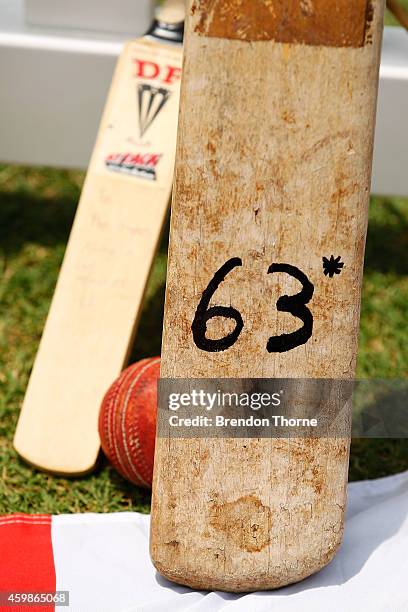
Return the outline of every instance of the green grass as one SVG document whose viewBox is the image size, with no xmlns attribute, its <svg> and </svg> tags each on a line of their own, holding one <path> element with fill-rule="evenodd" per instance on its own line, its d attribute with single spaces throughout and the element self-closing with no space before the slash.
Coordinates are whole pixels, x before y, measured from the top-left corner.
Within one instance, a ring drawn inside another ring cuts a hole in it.
<svg viewBox="0 0 408 612">
<path fill-rule="evenodd" d="M 83 180 L 83 173 L 46 169 L 42 170 L 0 165 L 0 513 L 21 512 L 108 512 L 122 510 L 149 511 L 150 496 L 148 492 L 128 484 L 103 460 L 94 474 L 85 478 L 73 480 L 52 477 L 35 471 L 20 461 L 12 447 L 12 439 L 20 407 L 54 288 Z M 406 323 L 408 312 L 408 243 L 408 200 L 375 197 L 371 205 L 363 294 L 358 375 L 373 377 L 406 377 L 408 368 Z M 378 477 L 408 469 L 408 448 L 406 440 L 353 440 L 350 462 L 350 480 Z M 159 353 L 166 263 L 166 234 L 153 269 L 142 319 L 131 360 Z M 386 24 L 396 25 L 394 18 L 387 12 Z M 408 9 L 408 0 L 402 2 Z"/>
<path fill-rule="evenodd" d="M 62 512 L 136 510 L 148 512 L 150 499 L 148 492 L 128 484 L 102 460 L 96 472 L 89 477 L 73 480 L 52 477 L 35 471 L 20 461 L 12 447 L 12 439 L 21 403 L 50 302 L 72 222 L 83 179 L 83 173 L 44 169 L 40 170 L 0 165 L 0 501 L 0 514 L 18 511 L 58 513 Z M 363 293 L 358 375 L 364 377 L 402 377 L 407 375 L 408 365 L 406 324 L 408 312 L 408 200 L 393 198 L 373 198 L 371 204 Z M 408 447 L 405 440 L 353 440 L 349 474 L 352 480 L 377 477 L 408 469 Z M 131 360 L 160 353 L 161 329 L 165 278 L 167 233 L 165 233 L 153 270 L 141 323 Z"/>
<path fill-rule="evenodd" d="M 73 218 L 84 174 L 46 169 L 39 170 L 7 166 L 0 167 L 0 483 L 0 513 L 19 512 L 49 512 L 54 513 L 87 511 L 102 512 L 131 509 L 148 512 L 150 498 L 149 493 L 128 484 L 103 461 L 93 476 L 71 481 L 38 473 L 23 463 L 16 455 L 12 447 L 12 439 L 22 399 L 56 281 Z M 158 254 L 148 291 L 146 308 L 133 358 L 160 353 L 160 323 L 166 255 L 164 246 Z"/>
</svg>

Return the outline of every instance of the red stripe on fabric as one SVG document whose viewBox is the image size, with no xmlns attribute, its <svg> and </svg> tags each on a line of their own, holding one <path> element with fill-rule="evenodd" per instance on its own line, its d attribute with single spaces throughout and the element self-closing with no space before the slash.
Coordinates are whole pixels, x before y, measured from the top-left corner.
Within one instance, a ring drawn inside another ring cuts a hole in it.
<svg viewBox="0 0 408 612">
<path fill-rule="evenodd" d="M 6 516 L 0 516 L 0 591 L 29 592 L 54 592 L 56 588 L 56 579 L 51 536 L 51 516 L 45 515 L 14 514 Z M 14 612 L 53 612 L 54 606 L 40 606 L 1 606 L 1 611 Z"/>
</svg>

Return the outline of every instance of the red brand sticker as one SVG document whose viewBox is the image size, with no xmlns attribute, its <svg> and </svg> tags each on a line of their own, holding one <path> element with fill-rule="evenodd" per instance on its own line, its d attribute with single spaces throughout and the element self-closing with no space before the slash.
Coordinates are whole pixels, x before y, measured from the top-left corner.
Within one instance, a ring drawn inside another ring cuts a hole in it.
<svg viewBox="0 0 408 612">
<path fill-rule="evenodd" d="M 144 154 L 122 153 L 109 154 L 105 159 L 105 165 L 109 170 L 141 177 L 146 179 L 156 181 L 156 167 L 162 156 L 161 154 L 156 154 L 146 153 Z"/>
</svg>

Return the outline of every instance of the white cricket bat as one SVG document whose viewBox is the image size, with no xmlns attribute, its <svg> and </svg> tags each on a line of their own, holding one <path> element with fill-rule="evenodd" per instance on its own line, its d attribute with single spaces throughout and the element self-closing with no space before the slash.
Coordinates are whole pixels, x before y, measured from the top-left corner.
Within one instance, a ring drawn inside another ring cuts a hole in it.
<svg viewBox="0 0 408 612">
<path fill-rule="evenodd" d="M 95 466 L 100 446 L 97 424 L 100 403 L 107 388 L 125 365 L 135 332 L 148 278 L 168 208 L 173 176 L 181 72 L 184 5 L 183 0 L 166 0 L 148 35 L 126 45 L 116 68 L 65 256 L 25 397 L 14 440 L 15 450 L 27 461 L 36 467 L 58 474 L 77 475 L 87 473 Z"/>
<path fill-rule="evenodd" d="M 360 299 L 368 207 L 384 0 L 190 0 L 186 23 L 185 50 L 171 223 L 161 377 L 176 390 L 184 378 L 189 390 L 200 390 L 199 379 L 274 379 L 351 380 L 354 376 L 358 341 Z M 212 416 L 198 405 L 192 418 L 184 423 L 183 436 L 177 435 L 177 412 L 170 413 L 168 435 L 157 436 L 152 500 L 151 553 L 157 571 L 175 582 L 205 590 L 248 591 L 274 588 L 301 580 L 329 563 L 342 540 L 350 436 L 286 437 L 233 436 L 217 437 L 204 433 L 200 437 L 189 434 L 194 420 Z M 159 413 L 175 409 L 159 399 Z M 346 431 L 351 411 L 346 404 Z"/>
</svg>

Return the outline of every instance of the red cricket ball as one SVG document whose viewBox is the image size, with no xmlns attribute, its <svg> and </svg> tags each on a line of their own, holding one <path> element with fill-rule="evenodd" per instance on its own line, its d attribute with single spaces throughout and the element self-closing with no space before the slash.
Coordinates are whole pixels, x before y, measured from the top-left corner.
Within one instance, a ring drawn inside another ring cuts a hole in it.
<svg viewBox="0 0 408 612">
<path fill-rule="evenodd" d="M 137 485 L 151 488 L 152 484 L 155 440 L 157 409 L 157 383 L 160 373 L 160 357 L 144 359 L 125 369 L 108 390 L 102 402 L 99 418 L 99 433 L 103 451 L 111 463 L 124 478 Z"/>
</svg>

